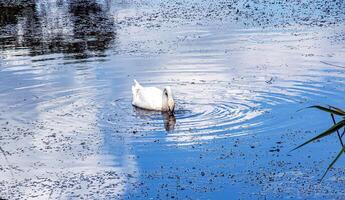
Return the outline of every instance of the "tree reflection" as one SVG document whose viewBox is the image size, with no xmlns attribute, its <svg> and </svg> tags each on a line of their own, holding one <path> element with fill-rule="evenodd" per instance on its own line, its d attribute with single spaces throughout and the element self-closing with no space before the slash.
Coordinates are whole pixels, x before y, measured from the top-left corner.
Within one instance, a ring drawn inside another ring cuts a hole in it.
<svg viewBox="0 0 345 200">
<path fill-rule="evenodd" d="M 53 53 L 58 53 L 71 54 L 79 58 L 84 58 L 101 54 L 111 45 L 115 38 L 116 34 L 112 17 L 108 12 L 110 4 L 100 4 L 94 0 L 62 0 L 55 2 L 48 2 L 44 0 L 27 0 L 22 3 L 5 4 L 3 1 L 0 5 L 1 10 L 0 15 L 0 48 L 3 49 L 17 47 L 29 48 L 31 55 L 39 55 Z"/>
</svg>

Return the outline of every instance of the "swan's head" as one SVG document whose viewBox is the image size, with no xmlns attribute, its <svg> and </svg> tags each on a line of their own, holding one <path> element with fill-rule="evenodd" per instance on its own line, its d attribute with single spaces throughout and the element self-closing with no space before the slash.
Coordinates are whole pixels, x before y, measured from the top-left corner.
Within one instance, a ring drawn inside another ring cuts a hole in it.
<svg viewBox="0 0 345 200">
<path fill-rule="evenodd" d="M 175 106 L 175 102 L 174 101 L 172 92 L 170 87 L 168 86 L 164 88 L 163 93 L 163 109 L 161 110 L 169 112 L 169 114 L 173 114 Z"/>
</svg>

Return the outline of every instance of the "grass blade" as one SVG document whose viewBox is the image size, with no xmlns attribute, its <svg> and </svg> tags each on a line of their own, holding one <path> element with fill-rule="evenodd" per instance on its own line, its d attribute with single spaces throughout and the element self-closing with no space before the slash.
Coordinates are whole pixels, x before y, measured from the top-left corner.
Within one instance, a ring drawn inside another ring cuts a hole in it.
<svg viewBox="0 0 345 200">
<path fill-rule="evenodd" d="M 345 115 L 345 111 L 339 108 L 332 106 L 328 106 L 331 108 L 341 113 L 343 113 L 343 115 Z"/>
<path fill-rule="evenodd" d="M 339 132 L 339 130 L 337 130 L 337 132 L 338 138 L 342 147 L 344 147 L 343 140 L 342 142 L 342 137 Z M 335 118 L 333 114 L 330 114 L 332 119 L 333 123 L 336 124 L 336 122 Z"/>
<path fill-rule="evenodd" d="M 334 132 L 338 130 L 344 126 L 345 126 L 345 119 L 337 123 L 327 130 L 313 138 L 300 145 L 290 151 L 293 151 L 311 142 L 326 136 L 329 135 Z"/>
<path fill-rule="evenodd" d="M 323 107 L 324 106 L 314 105 L 316 106 L 311 106 L 306 108 L 315 108 L 329 113 L 340 116 L 345 116 L 345 111 L 342 110 L 338 108 L 333 107 L 329 108 Z"/>
<path fill-rule="evenodd" d="M 343 153 L 344 153 L 345 149 L 345 145 L 341 150 L 336 157 L 328 167 L 327 169 L 324 173 L 321 179 L 321 182 L 327 173 L 332 167 Z"/>
</svg>

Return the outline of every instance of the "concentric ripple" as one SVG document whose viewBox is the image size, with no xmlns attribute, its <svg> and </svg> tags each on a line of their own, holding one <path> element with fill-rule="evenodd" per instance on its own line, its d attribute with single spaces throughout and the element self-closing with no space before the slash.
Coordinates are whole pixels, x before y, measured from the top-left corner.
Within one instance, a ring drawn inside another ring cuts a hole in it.
<svg viewBox="0 0 345 200">
<path fill-rule="evenodd" d="M 264 108 L 260 108 L 260 106 L 253 103 L 245 103 L 222 101 L 217 101 L 208 103 L 188 102 L 177 100 L 176 105 L 175 113 L 173 117 L 163 114 L 165 113 L 144 110 L 131 106 L 131 98 L 121 98 L 112 102 L 111 106 L 107 106 L 107 109 L 101 112 L 101 117 L 105 123 L 104 127 L 114 126 L 119 134 L 137 133 L 141 136 L 134 142 L 145 142 L 158 139 L 163 137 L 166 142 L 182 145 L 190 144 L 200 142 L 211 139 L 231 137 L 249 134 L 256 129 L 256 133 L 264 131 L 269 128 L 268 124 L 273 124 L 267 120 L 277 120 L 273 118 L 268 118 L 262 119 L 262 116 L 268 113 L 268 109 Z"/>
<path fill-rule="evenodd" d="M 203 142 L 210 140 L 248 135 L 266 133 L 272 133 L 284 131 L 290 127 L 298 125 L 299 121 L 294 119 L 297 110 L 310 105 L 310 101 L 322 102 L 327 101 L 327 97 L 334 97 L 341 98 L 342 96 L 337 89 L 333 90 L 324 90 L 325 87 L 332 88 L 332 83 L 328 84 L 323 80 L 318 78 L 325 72 L 320 71 L 316 73 L 307 75 L 308 81 L 301 85 L 303 77 L 294 77 L 290 79 L 278 80 L 280 77 L 268 80 L 270 81 L 253 80 L 227 81 L 207 81 L 207 85 L 203 80 L 194 80 L 192 84 L 187 81 L 155 82 L 144 82 L 143 85 L 153 86 L 170 85 L 177 91 L 176 98 L 176 107 L 174 116 L 170 117 L 160 112 L 149 111 L 138 108 L 132 106 L 130 94 L 112 101 L 109 105 L 105 105 L 103 110 L 100 112 L 101 118 L 104 122 L 104 127 L 112 127 L 117 130 L 117 134 L 124 135 L 132 134 L 137 137 L 133 142 L 145 143 L 159 139 L 164 141 L 168 144 L 185 145 Z M 337 70 L 332 76 L 335 81 L 340 78 Z M 323 75 L 325 80 L 331 77 Z"/>
<path fill-rule="evenodd" d="M 319 131 L 331 122 L 328 115 L 312 115 L 310 110 L 303 112 L 295 112 L 310 105 L 319 104 L 344 107 L 345 91 L 344 1 L 227 1 L 175 1 L 159 0 L 121 1 L 79 0 L 48 1 L 44 0 L 20 1 L 9 0 L 6 6 L 1 0 L 0 6 L 0 47 L 0 151 L 0 198 L 11 199 L 73 199 L 77 198 L 90 199 L 162 198 L 195 199 L 197 193 L 201 199 L 216 197 L 226 199 L 230 196 L 254 199 L 275 191 L 279 196 L 266 196 L 272 199 L 300 194 L 299 198 L 340 198 L 333 191 L 325 193 L 317 182 L 299 182 L 301 177 L 316 179 L 315 175 L 301 168 L 300 160 L 306 161 L 306 166 L 316 173 L 325 166 L 325 161 L 314 162 L 320 153 L 325 155 L 335 149 L 320 149 L 312 153 L 310 157 L 287 157 L 282 152 L 303 136 L 294 134 L 290 143 L 290 133 L 303 133 L 307 130 Z M 163 87 L 171 85 L 176 101 L 176 111 L 174 116 L 139 109 L 131 106 L 131 87 L 134 78 L 145 86 Z M 323 182 L 342 194 L 343 182 L 333 183 L 330 179 Z M 279 142 L 280 154 L 275 152 L 267 159 L 268 149 Z M 233 149 L 231 144 L 238 141 L 243 145 Z M 280 190 L 282 185 L 294 186 L 286 190 Z M 226 155 L 232 159 L 217 159 Z M 309 185 L 317 185 L 317 191 Z M 200 157 L 207 151 L 207 157 Z"/>
</svg>

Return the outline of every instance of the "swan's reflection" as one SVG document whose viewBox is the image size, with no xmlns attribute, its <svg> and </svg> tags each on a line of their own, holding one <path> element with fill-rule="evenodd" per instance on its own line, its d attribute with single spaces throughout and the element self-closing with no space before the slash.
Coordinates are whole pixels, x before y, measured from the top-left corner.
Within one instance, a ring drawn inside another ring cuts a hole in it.
<svg viewBox="0 0 345 200">
<path fill-rule="evenodd" d="M 148 120 L 157 121 L 163 120 L 164 127 L 166 131 L 170 131 L 174 130 L 176 122 L 176 117 L 166 112 L 164 112 L 152 111 L 143 109 L 133 106 L 134 111 L 136 115 L 137 116 L 142 119 Z"/>
<path fill-rule="evenodd" d="M 166 131 L 170 131 L 174 130 L 176 122 L 176 118 L 175 116 L 165 112 L 162 112 L 163 119 L 164 123 L 164 126 Z"/>
</svg>

